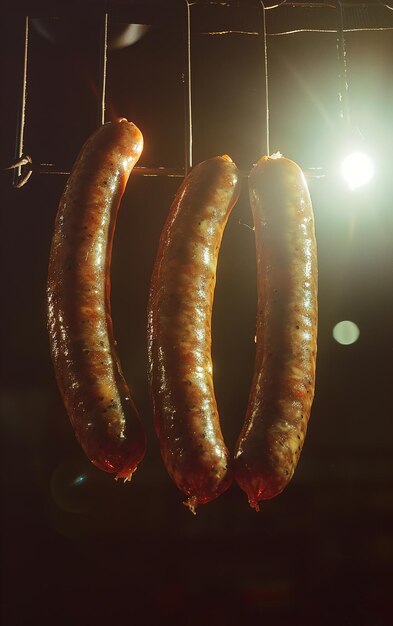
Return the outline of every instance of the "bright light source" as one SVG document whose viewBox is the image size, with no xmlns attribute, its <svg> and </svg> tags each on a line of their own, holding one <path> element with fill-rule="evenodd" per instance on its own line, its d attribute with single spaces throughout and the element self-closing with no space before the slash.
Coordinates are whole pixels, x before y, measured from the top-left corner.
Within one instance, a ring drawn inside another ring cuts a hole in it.
<svg viewBox="0 0 393 626">
<path fill-rule="evenodd" d="M 336 324 L 333 329 L 333 336 L 335 340 L 339 343 L 343 345 L 348 345 L 352 344 L 358 340 L 360 333 L 358 326 L 354 323 L 348 320 L 344 320 Z"/>
<path fill-rule="evenodd" d="M 341 168 L 342 174 L 348 185 L 351 190 L 354 190 L 368 183 L 372 179 L 374 172 L 374 165 L 370 158 L 366 154 L 359 152 L 355 152 L 348 155 L 344 160 Z"/>
</svg>

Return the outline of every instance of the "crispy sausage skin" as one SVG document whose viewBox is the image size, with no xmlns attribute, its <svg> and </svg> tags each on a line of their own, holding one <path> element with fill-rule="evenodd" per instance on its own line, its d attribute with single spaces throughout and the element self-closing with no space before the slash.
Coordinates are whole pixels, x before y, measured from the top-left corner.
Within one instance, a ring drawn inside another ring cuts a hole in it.
<svg viewBox="0 0 393 626">
<path fill-rule="evenodd" d="M 119 205 L 129 176 L 142 151 L 143 139 L 140 130 L 133 124 L 122 118 L 114 122 L 103 125 L 85 143 L 74 165 L 61 199 L 56 219 L 50 254 L 47 289 L 48 327 L 51 353 L 58 385 L 77 438 L 89 459 L 102 470 L 116 474 L 116 478 L 128 480 L 145 454 L 145 436 L 128 388 L 123 376 L 115 348 L 110 307 L 110 268 L 113 238 Z"/>
<path fill-rule="evenodd" d="M 211 321 L 218 255 L 225 225 L 239 194 L 240 180 L 236 166 L 228 156 L 212 158 L 196 166 L 184 180 L 174 200 L 162 232 L 152 277 L 148 309 L 148 351 L 151 387 L 156 429 L 163 459 L 169 474 L 180 490 L 188 496 L 187 504 L 194 513 L 198 504 L 210 502 L 228 488 L 232 479 L 229 454 L 222 437 L 213 385 L 211 350 Z"/>
<path fill-rule="evenodd" d="M 317 256 L 313 212 L 307 185 L 301 170 L 294 162 L 279 156 L 261 158 L 252 171 L 249 180 L 250 199 L 254 221 L 257 257 L 257 278 L 258 300 L 255 368 L 244 425 L 237 443 L 235 453 L 235 480 L 247 494 L 250 505 L 258 510 L 258 501 L 273 498 L 284 489 L 293 475 L 305 437 L 314 394 L 317 340 Z"/>
</svg>

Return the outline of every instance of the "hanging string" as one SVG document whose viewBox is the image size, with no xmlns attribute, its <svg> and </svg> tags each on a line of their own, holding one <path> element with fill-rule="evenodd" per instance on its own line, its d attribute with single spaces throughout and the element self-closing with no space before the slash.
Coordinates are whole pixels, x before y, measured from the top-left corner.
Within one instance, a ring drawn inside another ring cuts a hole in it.
<svg viewBox="0 0 393 626">
<path fill-rule="evenodd" d="M 23 149 L 24 151 L 24 139 L 26 108 L 27 86 L 28 51 L 29 45 L 29 19 L 26 15 L 25 20 L 24 45 L 22 79 L 22 87 L 20 105 L 20 114 L 18 122 L 16 142 L 15 155 L 16 166 L 13 167 L 14 171 L 14 176 L 13 185 L 18 188 L 23 186 L 30 177 L 32 173 L 31 164 L 31 158 L 27 156 L 24 158 Z M 26 166 L 28 164 L 28 168 L 23 175 L 22 173 L 22 167 Z"/>
<path fill-rule="evenodd" d="M 262 8 L 262 29 L 264 48 L 264 64 L 265 86 L 265 124 L 266 146 L 266 155 L 270 155 L 270 122 L 269 99 L 269 90 L 268 67 L 268 50 L 266 20 L 266 8 L 263 0 L 259 0 Z"/>
<path fill-rule="evenodd" d="M 339 76 L 340 82 L 339 90 L 340 116 L 347 128 L 348 129 L 350 125 L 350 117 L 348 97 L 347 63 L 347 58 L 346 45 L 344 33 L 344 17 L 343 6 L 341 0 L 336 0 L 337 4 L 337 52 L 340 70 Z"/>
<path fill-rule="evenodd" d="M 103 16 L 103 20 L 101 32 L 100 49 L 100 97 L 98 117 L 99 125 L 103 125 L 105 122 L 106 96 L 107 63 L 108 39 L 108 12 L 106 11 Z"/>
<path fill-rule="evenodd" d="M 192 110 L 191 87 L 191 25 L 190 4 L 188 0 L 185 0 L 186 19 L 185 32 L 186 30 L 185 43 L 185 47 L 186 53 L 184 63 L 183 81 L 184 89 L 184 149 L 185 171 L 186 176 L 193 166 L 193 156 L 192 143 L 193 139 L 192 134 Z"/>
</svg>

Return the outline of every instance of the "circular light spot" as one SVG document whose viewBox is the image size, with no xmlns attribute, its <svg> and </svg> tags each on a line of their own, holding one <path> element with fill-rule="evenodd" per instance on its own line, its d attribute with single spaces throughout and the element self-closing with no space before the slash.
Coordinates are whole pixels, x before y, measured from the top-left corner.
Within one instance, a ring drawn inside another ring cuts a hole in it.
<svg viewBox="0 0 393 626">
<path fill-rule="evenodd" d="M 88 470 L 79 463 L 73 460 L 69 460 L 58 466 L 51 477 L 50 486 L 52 498 L 60 509 L 69 513 L 81 513 L 86 512 L 92 508 L 94 501 L 94 485 Z"/>
<path fill-rule="evenodd" d="M 348 185 L 351 190 L 354 190 L 367 184 L 372 179 L 374 172 L 374 165 L 370 158 L 365 153 L 355 152 L 348 155 L 344 160 L 341 167 L 342 174 Z"/>
<path fill-rule="evenodd" d="M 352 344 L 358 340 L 360 333 L 358 326 L 352 321 L 345 320 L 336 324 L 333 329 L 333 336 L 335 340 L 339 343 L 343 345 L 348 345 Z"/>
</svg>

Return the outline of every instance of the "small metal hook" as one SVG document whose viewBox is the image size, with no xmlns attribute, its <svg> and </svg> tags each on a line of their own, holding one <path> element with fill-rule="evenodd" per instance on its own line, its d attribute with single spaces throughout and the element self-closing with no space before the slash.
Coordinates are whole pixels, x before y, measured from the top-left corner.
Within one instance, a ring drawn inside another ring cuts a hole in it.
<svg viewBox="0 0 393 626">
<path fill-rule="evenodd" d="M 10 164 L 10 165 L 3 168 L 3 171 L 6 171 L 19 169 L 19 173 L 16 174 L 14 179 L 13 186 L 16 188 L 20 188 L 26 184 L 33 172 L 32 161 L 31 157 L 28 155 L 23 155 Z"/>
</svg>

